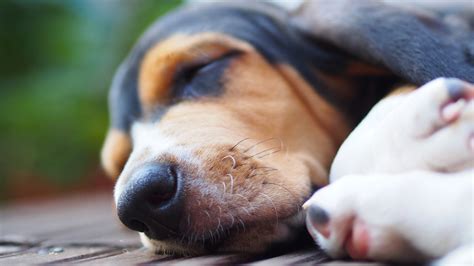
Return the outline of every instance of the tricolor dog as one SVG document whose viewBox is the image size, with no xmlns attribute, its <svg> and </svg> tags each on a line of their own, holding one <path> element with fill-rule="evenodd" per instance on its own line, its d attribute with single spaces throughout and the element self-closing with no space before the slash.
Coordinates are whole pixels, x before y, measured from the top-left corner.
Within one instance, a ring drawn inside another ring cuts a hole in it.
<svg viewBox="0 0 474 266">
<path fill-rule="evenodd" d="M 350 132 L 372 107 L 398 84 L 413 80 L 389 67 L 393 64 L 378 64 L 352 53 L 351 49 L 338 46 L 306 29 L 307 24 L 295 21 L 284 11 L 267 4 L 214 4 L 184 7 L 165 16 L 148 29 L 119 68 L 114 78 L 109 98 L 111 125 L 102 152 L 103 165 L 110 176 L 118 177 L 114 193 L 119 218 L 129 228 L 139 232 L 144 245 L 156 251 L 190 254 L 218 251 L 259 252 L 278 242 L 291 241 L 304 223 L 305 211 L 302 207 L 316 189 L 327 185 L 330 168 L 338 149 Z M 468 143 L 469 120 L 463 110 L 471 106 L 470 85 L 456 81 L 456 98 L 465 100 L 464 106 L 449 108 L 449 122 L 435 123 L 433 112 L 423 117 L 423 112 L 437 110 L 451 99 L 443 93 L 449 90 L 444 81 L 439 81 L 413 93 L 413 102 L 422 101 L 426 109 L 404 108 L 402 116 L 373 139 L 380 143 L 402 128 L 408 132 L 415 129 L 410 116 L 416 116 L 417 125 L 435 125 L 437 130 L 459 124 L 461 128 L 445 138 L 459 138 L 459 143 Z M 371 140 L 361 127 L 374 117 L 375 108 L 345 143 L 332 168 L 331 181 L 351 173 L 362 174 L 379 173 L 375 171 L 357 172 L 360 161 L 374 167 L 376 159 L 383 159 L 386 166 L 395 149 L 407 146 L 424 154 L 452 147 L 439 140 L 433 150 L 417 148 L 417 141 L 375 145 L 380 151 L 373 164 L 363 158 L 357 146 Z M 345 188 L 337 192 L 336 183 L 317 193 L 335 194 L 334 200 L 325 205 L 324 195 L 313 198 L 316 207 L 308 208 L 327 217 L 324 229 L 331 233 L 321 238 L 321 244 L 333 256 L 343 255 L 348 225 L 336 225 L 338 209 L 343 212 Z M 466 152 L 464 157 L 448 158 L 457 166 L 473 153 Z M 316 225 L 309 215 L 310 228 L 315 237 L 320 235 L 311 225 Z M 366 253 L 359 255 L 353 257 L 380 258 Z M 392 96 L 382 102 L 392 102 L 402 96 Z M 452 171 L 449 164 L 444 170 Z"/>
</svg>

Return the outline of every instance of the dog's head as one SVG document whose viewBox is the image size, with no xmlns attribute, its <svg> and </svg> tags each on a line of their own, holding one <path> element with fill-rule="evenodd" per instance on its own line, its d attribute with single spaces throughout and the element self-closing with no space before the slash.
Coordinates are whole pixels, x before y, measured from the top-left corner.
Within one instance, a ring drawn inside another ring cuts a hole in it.
<svg viewBox="0 0 474 266">
<path fill-rule="evenodd" d="M 285 15 L 271 6 L 251 8 L 215 4 L 211 6 L 187 7 L 170 14 L 153 25 L 144 35 L 118 70 L 113 82 L 110 97 L 111 126 L 102 153 L 104 167 L 111 176 L 119 176 L 114 194 L 120 220 L 128 227 L 139 232 L 145 245 L 159 250 L 183 253 L 204 252 L 210 250 L 233 251 L 261 251 L 272 242 L 290 239 L 292 227 L 302 224 L 301 204 L 311 195 L 312 187 L 324 185 L 327 181 L 327 171 L 339 145 L 349 130 L 349 125 L 343 114 L 334 107 L 333 103 L 341 99 L 349 99 L 350 91 L 330 91 L 327 84 L 335 82 L 332 73 L 340 71 L 337 67 L 346 65 L 338 54 L 327 52 L 324 47 L 310 43 L 282 21 Z M 348 85 L 341 81 L 339 88 Z"/>
</svg>

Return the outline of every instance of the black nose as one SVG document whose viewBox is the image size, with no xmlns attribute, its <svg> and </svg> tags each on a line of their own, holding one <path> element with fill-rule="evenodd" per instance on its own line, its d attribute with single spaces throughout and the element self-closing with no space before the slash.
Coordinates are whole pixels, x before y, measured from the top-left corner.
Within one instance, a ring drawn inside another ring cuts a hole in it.
<svg viewBox="0 0 474 266">
<path fill-rule="evenodd" d="M 119 219 L 129 228 L 136 231 L 143 232 L 149 237 L 153 239 L 164 239 L 176 236 L 181 215 L 182 203 L 179 175 L 175 166 L 162 164 L 150 164 L 142 167 L 135 171 L 120 196 L 117 204 L 117 208 Z"/>
</svg>

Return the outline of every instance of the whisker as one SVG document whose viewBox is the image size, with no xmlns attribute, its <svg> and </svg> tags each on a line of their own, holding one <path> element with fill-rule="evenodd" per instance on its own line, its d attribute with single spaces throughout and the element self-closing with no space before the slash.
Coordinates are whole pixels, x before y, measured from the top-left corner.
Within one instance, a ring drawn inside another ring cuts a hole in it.
<svg viewBox="0 0 474 266">
<path fill-rule="evenodd" d="M 263 171 L 259 173 L 259 172 L 254 173 L 256 169 L 255 168 L 247 178 L 249 178 L 257 176 L 266 174 L 273 171 L 279 171 L 278 169 L 274 168 L 272 169 L 268 169 L 270 170 Z"/>
<path fill-rule="evenodd" d="M 180 243 L 184 242 L 186 234 L 183 234 L 179 241 Z"/>
<path fill-rule="evenodd" d="M 277 169 L 269 169 L 267 170 L 261 171 L 261 174 L 264 174 L 275 171 L 280 171 Z"/>
<path fill-rule="evenodd" d="M 284 190 L 292 197 L 296 200 L 297 203 L 299 201 L 298 197 L 287 188 L 281 185 L 274 183 L 269 182 L 265 182 L 264 184 L 273 185 L 278 187 Z M 297 210 L 303 209 L 302 208 L 301 206 L 297 204 Z"/>
<path fill-rule="evenodd" d="M 263 153 L 273 150 L 277 149 L 279 147 L 272 147 L 267 149 L 266 149 L 250 156 L 247 158 L 252 158 Z M 276 150 L 279 151 L 281 150 Z"/>
<path fill-rule="evenodd" d="M 217 231 L 219 233 L 220 228 L 223 228 L 221 224 L 221 222 L 220 218 L 218 218 L 218 222 Z"/>
<path fill-rule="evenodd" d="M 213 242 L 214 241 L 213 236 L 212 230 L 208 230 L 210 237 L 211 242 Z"/>
<path fill-rule="evenodd" d="M 278 138 L 278 139 L 280 142 L 280 148 L 277 150 L 267 154 L 265 154 L 256 158 L 260 159 L 270 155 L 281 151 L 282 149 L 283 151 L 283 147 L 287 148 L 286 147 L 283 142 L 281 138 Z"/>
<path fill-rule="evenodd" d="M 260 192 L 260 195 L 264 196 L 265 198 L 269 200 L 272 205 L 275 212 L 276 222 L 277 226 L 279 222 L 279 221 L 277 209 L 273 201 L 269 196 L 264 193 Z"/>
<path fill-rule="evenodd" d="M 274 154 L 281 151 L 280 149 L 275 151 L 274 151 L 264 155 L 258 157 L 256 158 L 261 159 L 272 154 Z"/>
<path fill-rule="evenodd" d="M 234 180 L 234 176 L 233 178 L 232 174 L 229 174 L 225 175 L 230 177 L 230 183 L 231 181 L 230 186 L 230 193 L 233 194 Z"/>
<path fill-rule="evenodd" d="M 220 160 L 222 161 L 227 158 L 230 158 L 231 159 L 233 164 L 232 165 L 232 169 L 235 169 L 236 163 L 236 162 L 235 158 L 231 155 L 228 155 L 224 157 Z"/>
<path fill-rule="evenodd" d="M 230 228 L 234 225 L 235 219 L 230 213 L 229 216 L 230 216 L 232 220 L 231 223 Z"/>
<path fill-rule="evenodd" d="M 252 138 L 245 138 L 239 141 L 231 148 L 230 149 L 229 151 L 233 151 L 236 147 L 242 143 L 247 140 L 249 140 Z"/>
<path fill-rule="evenodd" d="M 249 151 L 253 148 L 261 144 L 269 141 L 274 139 L 276 138 L 273 137 L 266 139 L 258 142 L 248 148 L 247 149 L 242 152 L 245 153 Z"/>
<path fill-rule="evenodd" d="M 248 174 L 250 175 L 247 175 L 246 179 L 247 177 L 247 179 L 254 176 L 254 172 L 258 169 L 254 169 Z"/>
<path fill-rule="evenodd" d="M 250 216 L 251 216 L 250 212 L 244 207 L 241 207 L 242 211 L 243 209 L 245 213 L 246 212 L 247 215 Z"/>
<path fill-rule="evenodd" d="M 263 167 L 258 167 L 254 168 L 255 170 L 260 169 L 266 169 L 279 170 L 277 168 L 271 167 L 261 166 Z"/>
<path fill-rule="evenodd" d="M 250 202 L 247 198 L 240 194 L 234 194 L 232 195 L 237 196 L 245 200 L 245 202 L 246 200 L 249 206 L 250 204 Z"/>
<path fill-rule="evenodd" d="M 242 227 L 245 233 L 246 229 L 245 225 L 243 221 L 240 217 L 239 217 L 237 217 L 237 218 L 242 226 Z"/>
<path fill-rule="evenodd" d="M 222 183 L 224 188 L 223 192 L 225 195 L 226 191 L 226 185 L 224 181 Z"/>
</svg>

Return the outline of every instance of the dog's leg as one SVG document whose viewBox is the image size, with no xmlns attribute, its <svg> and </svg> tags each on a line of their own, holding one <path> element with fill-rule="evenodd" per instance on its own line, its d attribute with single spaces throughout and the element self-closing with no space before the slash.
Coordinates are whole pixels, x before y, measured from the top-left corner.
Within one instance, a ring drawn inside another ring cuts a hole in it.
<svg viewBox="0 0 474 266">
<path fill-rule="evenodd" d="M 389 97 L 378 103 L 361 123 L 351 134 L 340 148 L 331 168 L 331 181 L 348 174 L 383 173 L 399 173 L 418 169 L 432 171 L 447 172 L 474 167 L 474 85 L 455 79 L 439 78 L 408 94 Z"/>
<path fill-rule="evenodd" d="M 388 175 L 379 174 L 363 175 L 349 175 L 318 191 L 307 203 L 308 214 L 307 219 L 308 230 L 328 254 L 336 258 L 348 255 L 356 259 L 364 259 L 406 261 L 424 260 L 438 258 L 462 246 L 473 242 L 473 214 L 474 170 L 470 169 L 462 172 L 446 174 L 422 171 Z"/>
</svg>

